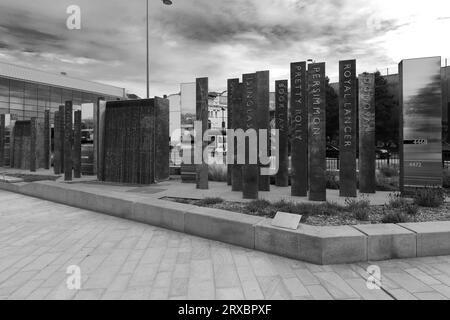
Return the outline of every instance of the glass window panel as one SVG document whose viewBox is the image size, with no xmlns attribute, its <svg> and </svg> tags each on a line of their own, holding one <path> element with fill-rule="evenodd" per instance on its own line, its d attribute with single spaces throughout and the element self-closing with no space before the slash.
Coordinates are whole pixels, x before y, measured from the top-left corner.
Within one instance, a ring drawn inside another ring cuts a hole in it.
<svg viewBox="0 0 450 320">
<path fill-rule="evenodd" d="M 0 101 L 9 101 L 9 80 L 4 78 L 0 78 Z"/>
<path fill-rule="evenodd" d="M 73 91 L 73 104 L 76 105 L 81 105 L 82 103 L 82 92 L 78 91 Z"/>
<path fill-rule="evenodd" d="M 60 88 L 51 87 L 51 91 L 50 89 L 51 95 L 50 99 L 51 103 L 51 107 L 57 109 L 62 103 L 62 93 Z"/>
<path fill-rule="evenodd" d="M 11 103 L 23 105 L 23 97 L 10 96 L 10 101 Z"/>
<path fill-rule="evenodd" d="M 20 104 L 10 103 L 10 109 L 18 110 L 22 110 L 23 112 L 23 105 Z"/>
<path fill-rule="evenodd" d="M 38 87 L 38 105 L 41 106 L 49 107 L 50 105 L 50 86 L 40 85 Z"/>
<path fill-rule="evenodd" d="M 33 105 L 37 105 L 37 98 L 38 88 L 36 84 L 25 83 L 25 104 Z"/>
<path fill-rule="evenodd" d="M 10 80 L 10 102 L 16 104 L 23 104 L 24 100 L 24 83 L 19 81 L 14 80 Z"/>
<path fill-rule="evenodd" d="M 35 119 L 37 116 L 37 112 L 27 111 L 25 111 L 23 116 L 25 120 L 28 120 L 34 117 Z"/>
<path fill-rule="evenodd" d="M 23 109 L 15 109 L 11 107 L 10 112 L 12 120 L 23 120 Z"/>
<path fill-rule="evenodd" d="M 23 97 L 24 91 L 24 82 L 20 81 L 12 80 L 10 80 L 10 93 L 16 96 L 20 96 Z"/>
<path fill-rule="evenodd" d="M 0 108 L 5 109 L 9 109 L 9 102 L 6 102 L 0 101 Z"/>
<path fill-rule="evenodd" d="M 35 105 L 25 105 L 23 108 L 23 110 L 30 111 L 32 110 L 37 111 L 37 106 Z"/>
<path fill-rule="evenodd" d="M 62 89 L 62 100 L 63 104 L 67 101 L 72 101 L 73 99 L 73 97 L 72 90 Z"/>
<path fill-rule="evenodd" d="M 87 93 L 82 93 L 82 102 L 83 104 L 88 103 L 92 103 L 91 99 L 91 95 Z"/>
</svg>

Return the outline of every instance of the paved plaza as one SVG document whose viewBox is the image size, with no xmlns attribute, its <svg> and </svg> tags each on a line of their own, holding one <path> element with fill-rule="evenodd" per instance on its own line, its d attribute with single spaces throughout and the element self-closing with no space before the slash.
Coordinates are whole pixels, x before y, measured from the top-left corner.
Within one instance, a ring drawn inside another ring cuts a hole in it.
<svg viewBox="0 0 450 320">
<path fill-rule="evenodd" d="M 336 266 L 319 266 L 227 245 L 134 222 L 3 191 L 0 191 L 0 299 L 446 299 L 450 298 L 450 257 L 436 257 L 373 263 L 381 268 L 383 290 L 369 290 L 366 285 L 368 263 Z M 78 266 L 81 271 L 81 290 L 68 290 L 67 279 L 72 276 L 66 272 L 69 266 Z"/>
<path fill-rule="evenodd" d="M 209 181 L 209 189 L 203 190 L 195 188 L 195 184 L 189 183 L 182 183 L 180 177 L 172 176 L 170 180 L 159 183 L 155 185 L 147 185 L 143 186 L 98 182 L 97 178 L 92 176 L 86 176 L 79 179 L 73 179 L 69 184 L 76 184 L 79 190 L 88 191 L 99 191 L 107 194 L 116 193 L 120 193 L 122 198 L 150 198 L 159 199 L 167 197 L 172 198 L 203 199 L 207 197 L 220 197 L 226 201 L 241 202 L 250 202 L 251 200 L 243 199 L 242 192 L 233 192 L 230 186 L 223 182 L 219 182 Z M 259 198 L 274 202 L 285 200 L 300 203 L 315 203 L 308 200 L 308 197 L 291 197 L 291 188 L 281 187 L 271 185 L 271 192 L 259 192 Z M 0 180 L 8 174 L 43 175 L 53 176 L 53 170 L 38 169 L 36 173 L 31 173 L 25 170 L 6 168 L 2 168 L 0 172 Z M 375 194 L 360 194 L 358 195 L 368 199 L 372 205 L 385 205 L 389 200 L 389 195 L 394 192 L 384 192 L 380 191 Z M 340 197 L 339 190 L 327 190 L 327 201 L 345 206 L 346 201 L 346 197 Z M 56 180 L 65 184 L 63 176 Z"/>
</svg>

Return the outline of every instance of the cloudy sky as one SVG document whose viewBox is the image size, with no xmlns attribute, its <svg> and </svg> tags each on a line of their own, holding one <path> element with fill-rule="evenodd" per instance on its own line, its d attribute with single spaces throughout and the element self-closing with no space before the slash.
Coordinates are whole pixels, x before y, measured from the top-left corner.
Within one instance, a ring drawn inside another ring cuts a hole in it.
<svg viewBox="0 0 450 320">
<path fill-rule="evenodd" d="M 397 64 L 401 59 L 437 55 L 450 59 L 450 1 L 446 0 L 214 0 L 173 0 L 173 6 L 164 6 L 160 0 L 150 0 L 151 96 L 179 92 L 179 83 L 192 82 L 196 77 L 209 76 L 211 90 L 220 91 L 226 89 L 226 79 L 261 70 L 270 70 L 272 80 L 288 79 L 290 62 L 312 59 L 327 62 L 327 73 L 332 80 L 337 80 L 338 60 L 357 58 L 359 72 L 380 70 L 385 74 L 388 67 L 391 72 L 397 72 Z M 27 66 L 58 73 L 63 71 L 72 76 L 117 85 L 145 97 L 145 49 L 145 0 L 0 0 L 0 61 Z M 68 30 L 66 25 L 68 5 L 78 5 L 81 9 L 81 30 Z"/>
</svg>

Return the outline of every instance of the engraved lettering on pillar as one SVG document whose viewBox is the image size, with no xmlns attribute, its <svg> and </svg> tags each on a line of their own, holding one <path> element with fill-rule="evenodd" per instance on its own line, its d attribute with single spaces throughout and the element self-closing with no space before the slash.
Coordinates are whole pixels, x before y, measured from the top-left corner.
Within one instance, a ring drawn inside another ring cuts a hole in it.
<svg viewBox="0 0 450 320">
<path fill-rule="evenodd" d="M 228 79 L 227 84 L 227 91 L 228 95 L 227 104 L 227 129 L 232 129 L 233 127 L 233 100 L 236 93 L 237 86 L 239 85 L 239 79 Z M 232 186 L 232 184 L 233 168 L 235 164 L 234 160 L 235 158 L 233 156 L 233 163 L 227 163 L 227 184 Z M 227 138 L 227 143 L 231 143 L 231 141 L 228 141 L 228 136 Z"/>
<path fill-rule="evenodd" d="M 326 124 L 325 107 L 326 103 L 325 86 L 325 63 L 314 63 L 309 65 L 308 72 L 308 80 L 309 132 L 309 170 L 310 188 L 309 199 L 312 201 L 326 201 Z"/>
<path fill-rule="evenodd" d="M 349 60 L 347 61 L 340 61 L 339 72 L 340 87 L 339 92 L 339 132 L 340 150 L 339 154 L 340 160 L 340 197 L 357 197 L 356 156 L 356 107 L 357 99 L 356 72 L 356 60 Z"/>
<path fill-rule="evenodd" d="M 308 116 L 307 93 L 307 81 L 306 62 L 291 63 L 291 118 L 290 122 L 291 128 L 291 165 L 292 169 L 291 180 L 292 189 L 291 196 L 306 197 L 308 190 Z"/>
<path fill-rule="evenodd" d="M 376 193 L 375 166 L 375 84 L 375 78 L 374 74 L 366 73 L 359 75 L 359 175 L 360 193 Z"/>
<path fill-rule="evenodd" d="M 276 127 L 279 131 L 279 168 L 278 172 L 276 176 L 276 185 L 280 187 L 288 187 L 289 183 L 289 170 L 288 168 L 289 164 L 288 149 L 288 80 L 275 81 L 275 92 L 276 112 L 275 116 L 276 122 Z"/>
<path fill-rule="evenodd" d="M 243 99 L 243 104 L 245 112 L 245 130 L 255 130 L 255 135 L 258 128 L 256 98 L 256 74 L 247 74 L 243 75 L 243 84 L 244 88 Z M 250 151 L 256 153 L 257 145 L 250 145 L 248 138 L 245 143 L 246 145 L 246 162 L 243 168 L 243 195 L 244 199 L 258 199 L 260 169 L 258 164 L 250 163 Z M 253 147 L 253 150 L 249 149 Z"/>
<path fill-rule="evenodd" d="M 259 149 L 259 155 L 260 165 L 261 169 L 270 167 L 270 163 L 262 163 L 261 159 L 267 158 L 270 154 L 270 107 L 269 109 L 270 101 L 270 95 L 269 91 L 270 81 L 270 76 L 269 71 L 262 71 L 256 73 L 256 93 L 258 130 L 267 130 L 266 146 L 267 146 L 266 150 Z M 270 191 L 270 176 L 260 174 L 259 179 L 259 191 Z M 257 148 L 261 148 L 264 144 L 259 143 Z"/>
</svg>

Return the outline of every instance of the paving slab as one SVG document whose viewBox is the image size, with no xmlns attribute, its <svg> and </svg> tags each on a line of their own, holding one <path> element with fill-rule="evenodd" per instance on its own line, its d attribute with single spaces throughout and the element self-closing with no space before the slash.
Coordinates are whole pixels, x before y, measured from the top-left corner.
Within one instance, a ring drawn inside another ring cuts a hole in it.
<svg viewBox="0 0 450 320">
<path fill-rule="evenodd" d="M 0 191 L 0 199 L 9 205 L 0 211 L 0 238 L 2 246 L 0 250 L 0 299 L 151 299 L 155 298 L 172 299 L 302 299 L 389 299 L 391 295 L 398 299 L 449 299 L 450 257 L 432 257 L 376 262 L 381 266 L 383 287 L 387 294 L 377 291 L 367 291 L 364 272 L 359 273 L 355 270 L 364 270 L 369 263 L 350 264 L 335 266 L 319 266 L 231 245 L 219 243 L 172 231 L 25 196 Z M 82 287 L 80 291 L 69 293 L 65 286 L 67 266 L 76 264 L 82 268 Z M 332 238 L 337 230 L 330 230 L 323 238 Z M 309 234 L 321 236 L 318 230 L 308 229 Z M 216 282 L 222 273 L 230 280 Z M 433 267 L 431 269 L 418 269 L 422 264 Z M 174 265 L 174 269 L 166 269 L 169 261 Z M 134 244 L 118 247 L 123 243 Z M 396 283 L 387 285 L 388 280 Z M 128 242 L 135 237 L 136 241 Z M 14 202 L 14 209 L 10 204 Z"/>
</svg>

